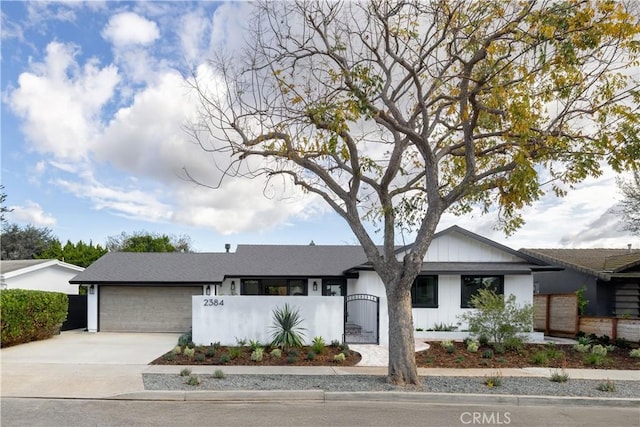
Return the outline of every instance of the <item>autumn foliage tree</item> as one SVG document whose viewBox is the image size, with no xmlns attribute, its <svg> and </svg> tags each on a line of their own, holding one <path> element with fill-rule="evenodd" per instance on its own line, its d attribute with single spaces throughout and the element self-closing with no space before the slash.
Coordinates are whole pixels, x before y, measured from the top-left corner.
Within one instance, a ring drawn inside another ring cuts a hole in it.
<svg viewBox="0 0 640 427">
<path fill-rule="evenodd" d="M 589 176 L 599 176 L 605 163 L 617 171 L 636 168 L 640 159 L 638 73 L 638 14 L 628 10 L 631 4 L 608 1 L 505 1 L 495 0 L 374 1 L 368 2 L 260 2 L 245 34 L 246 50 L 222 53 L 188 79 L 199 95 L 202 116 L 189 127 L 204 150 L 228 156 L 221 174 L 288 181 L 321 198 L 346 220 L 385 286 L 389 310 L 389 381 L 398 384 L 417 384 L 410 291 L 442 214 L 448 210 L 461 214 L 479 205 L 485 212 L 497 212 L 502 228 L 509 233 L 522 224 L 521 209 L 550 191 L 560 195 Z M 395 253 L 396 233 L 401 229 L 412 229 L 415 240 L 400 257 Z M 383 250 L 378 249 L 367 225 L 373 220 L 383 235 Z M 190 179 L 212 186 L 220 184 L 186 170 Z"/>
</svg>

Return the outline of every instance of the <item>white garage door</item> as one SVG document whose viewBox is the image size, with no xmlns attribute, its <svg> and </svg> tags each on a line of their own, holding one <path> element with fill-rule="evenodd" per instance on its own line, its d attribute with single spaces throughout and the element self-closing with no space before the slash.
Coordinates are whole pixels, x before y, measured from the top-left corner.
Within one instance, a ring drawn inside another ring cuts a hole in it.
<svg viewBox="0 0 640 427">
<path fill-rule="evenodd" d="M 105 332 L 185 332 L 191 328 L 192 308 L 192 295 L 202 295 L 202 286 L 183 287 L 101 286 L 99 290 L 99 330 Z"/>
</svg>

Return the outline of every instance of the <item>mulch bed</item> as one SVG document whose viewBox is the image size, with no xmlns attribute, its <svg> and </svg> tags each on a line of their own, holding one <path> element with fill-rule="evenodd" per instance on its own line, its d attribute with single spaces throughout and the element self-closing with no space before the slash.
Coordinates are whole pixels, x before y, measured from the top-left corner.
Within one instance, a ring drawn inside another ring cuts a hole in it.
<svg viewBox="0 0 640 427">
<path fill-rule="evenodd" d="M 629 357 L 629 349 L 616 348 L 613 352 L 609 353 L 600 364 L 591 364 L 585 361 L 585 355 L 574 350 L 572 345 L 554 345 L 555 351 L 549 351 L 550 347 L 544 344 L 524 344 L 521 350 L 517 352 L 512 350 L 506 351 L 502 354 L 497 353 L 491 346 L 481 346 L 477 352 L 469 352 L 463 342 L 454 342 L 454 351 L 449 351 L 437 342 L 429 342 L 431 348 L 416 354 L 416 360 L 418 367 L 435 368 L 513 368 L 536 367 L 565 368 L 640 370 L 640 359 Z M 543 352 L 546 356 L 546 362 L 541 363 L 538 356 L 537 364 L 535 355 Z M 485 352 L 490 349 L 493 354 L 490 358 Z"/>
<path fill-rule="evenodd" d="M 361 359 L 361 354 L 349 350 L 343 362 L 334 362 L 334 356 L 342 352 L 341 347 L 326 346 L 322 354 L 315 354 L 312 360 L 309 356 L 312 347 L 306 347 L 282 352 L 282 357 L 270 357 L 271 348 L 265 348 L 263 359 L 259 362 L 251 360 L 252 350 L 248 347 L 230 347 L 222 346 L 215 349 L 215 353 L 212 356 L 208 346 L 195 347 L 196 353 L 190 357 L 186 356 L 182 353 L 170 357 L 171 351 L 151 362 L 156 365 L 196 365 L 267 366 L 352 366 L 357 364 Z M 225 361 L 225 354 L 229 360 Z"/>
</svg>

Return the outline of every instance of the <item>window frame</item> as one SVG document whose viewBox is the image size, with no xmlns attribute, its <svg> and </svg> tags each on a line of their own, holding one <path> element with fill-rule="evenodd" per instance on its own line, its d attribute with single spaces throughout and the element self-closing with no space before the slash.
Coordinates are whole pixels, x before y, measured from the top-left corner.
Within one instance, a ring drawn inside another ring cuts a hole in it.
<svg viewBox="0 0 640 427">
<path fill-rule="evenodd" d="M 498 295 L 504 295 L 504 275 L 461 275 L 460 284 L 461 282 L 460 303 L 460 307 L 464 309 L 473 309 L 470 303 L 471 298 L 484 286 L 485 287 L 493 289 Z M 474 280 L 481 279 L 481 283 L 476 285 L 473 291 L 469 291 L 465 292 L 466 287 L 465 282 L 465 278 L 473 278 Z M 499 280 L 497 286 L 494 284 L 488 285 L 483 281 L 489 278 L 495 278 Z"/>
<path fill-rule="evenodd" d="M 412 308 L 439 308 L 439 275 L 419 275 L 414 281 L 411 287 L 411 298 Z M 419 280 L 424 280 L 428 285 L 433 284 L 434 288 L 434 300 L 433 304 L 425 303 L 416 303 L 418 283 Z"/>
<path fill-rule="evenodd" d="M 308 280 L 304 278 L 247 278 L 245 279 L 241 279 L 241 295 L 262 296 L 308 296 Z M 286 294 L 284 295 L 269 293 L 265 292 L 269 288 L 282 288 L 286 286 Z M 257 293 L 247 293 L 247 286 L 257 286 Z M 293 295 L 292 290 L 301 286 L 303 292 L 299 295 Z"/>
</svg>

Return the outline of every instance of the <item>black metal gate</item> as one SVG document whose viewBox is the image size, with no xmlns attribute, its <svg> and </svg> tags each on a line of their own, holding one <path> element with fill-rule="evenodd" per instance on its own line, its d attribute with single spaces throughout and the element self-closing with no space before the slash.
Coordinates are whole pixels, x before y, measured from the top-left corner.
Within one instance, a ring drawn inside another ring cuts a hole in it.
<svg viewBox="0 0 640 427">
<path fill-rule="evenodd" d="M 354 294 L 346 296 L 345 301 L 345 342 L 352 344 L 379 344 L 379 297 L 367 294 Z"/>
<path fill-rule="evenodd" d="M 61 327 L 62 331 L 77 329 L 87 329 L 87 295 L 68 295 L 68 303 L 69 301 L 67 318 Z"/>
</svg>

